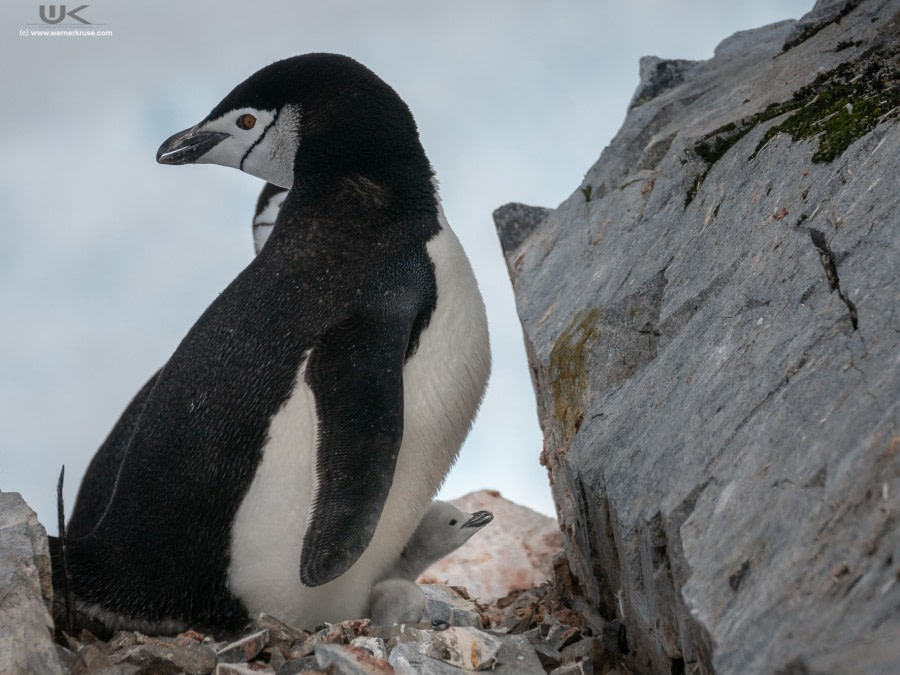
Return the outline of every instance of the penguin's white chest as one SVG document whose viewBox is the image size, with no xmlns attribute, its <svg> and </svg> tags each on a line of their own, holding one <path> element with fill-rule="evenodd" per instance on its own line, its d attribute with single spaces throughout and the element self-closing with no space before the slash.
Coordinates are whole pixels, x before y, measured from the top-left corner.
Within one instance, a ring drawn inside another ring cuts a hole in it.
<svg viewBox="0 0 900 675">
<path fill-rule="evenodd" d="M 426 245 L 434 266 L 438 298 L 429 325 L 420 335 L 418 349 L 404 366 L 404 434 L 390 493 L 370 546 L 344 575 L 325 585 L 312 588 L 302 585 L 299 574 L 303 538 L 315 490 L 317 422 L 314 396 L 304 380 L 305 364 L 298 372 L 292 394 L 271 421 L 260 464 L 233 522 L 230 551 L 229 584 L 233 593 L 245 604 L 251 615 L 263 611 L 295 625 L 310 628 L 322 622 L 358 618 L 367 614 L 370 587 L 395 560 L 411 535 L 455 459 L 481 401 L 490 368 L 490 354 L 484 306 L 469 263 L 457 239 L 441 213 L 442 231 Z"/>
</svg>

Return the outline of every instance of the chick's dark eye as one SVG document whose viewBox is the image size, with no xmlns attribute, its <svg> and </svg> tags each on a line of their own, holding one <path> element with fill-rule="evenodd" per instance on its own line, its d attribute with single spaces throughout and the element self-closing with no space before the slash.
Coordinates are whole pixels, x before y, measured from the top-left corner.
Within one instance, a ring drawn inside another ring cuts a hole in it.
<svg viewBox="0 0 900 675">
<path fill-rule="evenodd" d="M 244 114 L 238 118 L 236 123 L 239 128 L 246 130 L 252 129 L 256 123 L 256 119 L 253 115 L 249 114 Z"/>
<path fill-rule="evenodd" d="M 454 526 L 457 524 L 457 520 L 455 519 L 454 519 L 449 522 L 449 525 Z"/>
</svg>

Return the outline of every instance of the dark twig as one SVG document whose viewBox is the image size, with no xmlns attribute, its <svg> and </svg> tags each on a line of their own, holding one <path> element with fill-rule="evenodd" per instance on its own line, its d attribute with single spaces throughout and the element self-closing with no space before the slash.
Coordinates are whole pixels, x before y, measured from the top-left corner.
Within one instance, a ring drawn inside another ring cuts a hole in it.
<svg viewBox="0 0 900 675">
<path fill-rule="evenodd" d="M 67 545 L 64 511 L 63 490 L 65 468 L 63 464 L 57 486 L 58 527 L 63 575 L 63 584 L 65 597 L 66 617 L 66 632 L 70 635 L 74 635 L 74 598 L 71 588 L 71 577 L 68 566 Z"/>
</svg>

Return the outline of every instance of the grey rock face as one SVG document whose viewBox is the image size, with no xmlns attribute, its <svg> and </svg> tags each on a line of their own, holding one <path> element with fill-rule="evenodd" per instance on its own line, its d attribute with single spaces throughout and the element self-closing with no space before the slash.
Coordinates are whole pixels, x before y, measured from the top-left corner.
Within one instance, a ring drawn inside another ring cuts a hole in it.
<svg viewBox="0 0 900 675">
<path fill-rule="evenodd" d="M 60 659 L 52 639 L 53 625 L 48 607 L 52 597 L 49 554 L 46 533 L 38 521 L 35 513 L 27 506 L 18 493 L 0 493 L 0 673 L 26 672 L 63 673 Z"/>
<path fill-rule="evenodd" d="M 568 557 L 591 605 L 625 626 L 626 666 L 635 672 L 896 672 L 900 666 L 900 367 L 900 131 L 897 95 L 900 13 L 897 2 L 865 1 L 854 3 L 821 2 L 800 23 L 818 28 L 785 50 L 803 32 L 791 21 L 737 34 L 720 45 L 713 60 L 692 64 L 653 88 L 649 74 L 621 130 L 572 196 L 504 251 L 514 286 L 545 436 L 542 460 L 549 468 Z M 509 228 L 506 210 L 497 214 L 501 234 Z M 870 95 L 862 83 L 884 88 Z"/>
</svg>

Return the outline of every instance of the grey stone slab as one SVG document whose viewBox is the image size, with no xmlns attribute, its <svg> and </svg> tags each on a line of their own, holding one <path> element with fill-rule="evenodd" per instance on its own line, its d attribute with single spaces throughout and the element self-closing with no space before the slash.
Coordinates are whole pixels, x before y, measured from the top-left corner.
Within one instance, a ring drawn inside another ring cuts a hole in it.
<svg viewBox="0 0 900 675">
<path fill-rule="evenodd" d="M 50 674 L 63 672 L 59 655 L 53 641 L 53 622 L 48 608 L 52 595 L 48 547 L 46 533 L 37 518 L 18 493 L 0 493 L 0 672 L 37 672 Z"/>
<path fill-rule="evenodd" d="M 661 672 L 892 672 L 900 662 L 900 620 L 896 610 L 900 583 L 900 373 L 900 124 L 897 107 L 898 43 L 896 3 L 863 0 L 846 11 L 847 3 L 819 2 L 808 17 L 739 33 L 722 42 L 712 59 L 658 73 L 658 59 L 645 62 L 647 95 L 630 108 L 621 130 L 570 196 L 512 248 L 504 248 L 533 375 L 545 447 L 542 459 L 549 470 L 568 559 L 592 607 L 624 628 L 604 643 L 625 657 L 626 670 Z M 810 102 L 866 81 L 866 72 L 889 88 L 876 100 L 856 88 L 852 104 L 813 118 L 808 139 L 770 131 L 795 116 L 791 101 Z M 849 143 L 828 160 L 816 153 L 847 130 Z M 797 25 L 821 27 L 785 52 Z M 883 100 L 885 111 L 864 124 L 860 111 Z M 825 132 L 855 114 L 858 125 Z"/>
</svg>

